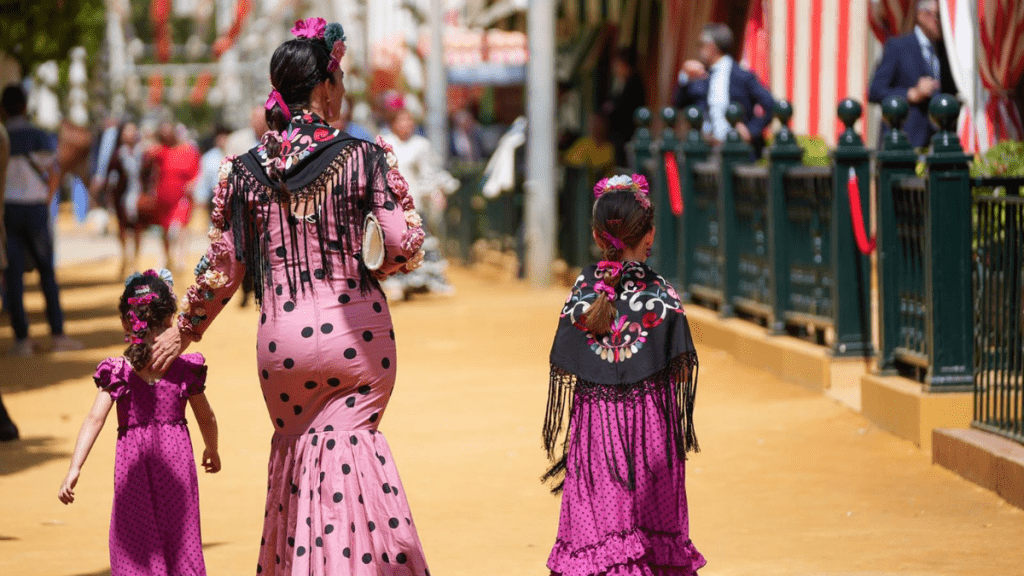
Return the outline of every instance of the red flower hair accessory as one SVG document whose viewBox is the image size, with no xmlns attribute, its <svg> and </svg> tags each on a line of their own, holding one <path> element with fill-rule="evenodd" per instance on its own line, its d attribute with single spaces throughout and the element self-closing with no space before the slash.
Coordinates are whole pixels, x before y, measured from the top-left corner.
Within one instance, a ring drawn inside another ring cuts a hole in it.
<svg viewBox="0 0 1024 576">
<path fill-rule="evenodd" d="M 633 192 L 636 199 L 645 209 L 650 209 L 651 205 L 649 197 L 649 186 L 645 176 L 638 174 L 630 175 L 619 175 L 609 178 L 605 178 L 599 181 L 595 186 L 594 190 L 595 198 L 599 198 L 608 192 L 625 191 L 629 191 Z"/>
<path fill-rule="evenodd" d="M 312 17 L 305 20 L 297 20 L 294 26 L 291 30 L 292 34 L 299 38 L 323 38 L 327 23 L 323 18 L 316 17 Z"/>
</svg>

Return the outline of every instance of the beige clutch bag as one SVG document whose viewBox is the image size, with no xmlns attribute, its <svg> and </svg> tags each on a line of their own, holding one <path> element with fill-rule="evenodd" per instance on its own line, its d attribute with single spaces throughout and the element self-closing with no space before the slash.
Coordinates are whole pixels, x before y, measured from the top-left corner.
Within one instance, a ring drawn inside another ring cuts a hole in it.
<svg viewBox="0 0 1024 576">
<path fill-rule="evenodd" d="M 366 217 L 364 223 L 364 230 L 362 246 L 362 255 L 363 261 L 368 270 L 375 271 L 381 268 L 385 258 L 385 252 L 383 231 L 377 218 L 370 212 Z"/>
</svg>

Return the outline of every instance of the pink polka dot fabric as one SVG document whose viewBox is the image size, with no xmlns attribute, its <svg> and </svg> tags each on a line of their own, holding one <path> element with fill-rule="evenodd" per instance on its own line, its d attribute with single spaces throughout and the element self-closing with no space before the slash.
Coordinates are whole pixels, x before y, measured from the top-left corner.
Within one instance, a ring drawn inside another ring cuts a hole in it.
<svg viewBox="0 0 1024 576">
<path fill-rule="evenodd" d="M 549 557 L 548 566 L 554 576 L 692 576 L 707 563 L 689 539 L 688 509 L 685 488 L 685 463 L 677 460 L 669 464 L 665 449 L 668 435 L 662 409 L 648 393 L 626 400 L 647 414 L 635 414 L 647 426 L 634 428 L 633 438 L 622 438 L 618 420 L 633 410 L 623 410 L 620 400 L 610 400 L 578 392 L 572 409 L 570 424 L 570 446 L 556 543 Z M 620 465 L 623 478 L 626 473 L 622 459 L 624 439 L 637 448 L 636 489 L 631 492 L 613 478 L 610 467 Z"/>
<path fill-rule="evenodd" d="M 202 548 L 197 475 L 193 451 L 184 412 L 188 397 L 204 391 L 207 367 L 201 354 L 187 354 L 176 360 L 161 379 L 152 385 L 139 378 L 125 358 L 109 358 L 100 363 L 94 376 L 96 384 L 109 392 L 116 401 L 118 432 L 115 461 L 115 487 L 109 537 L 111 576 L 205 576 L 206 572 Z"/>
</svg>

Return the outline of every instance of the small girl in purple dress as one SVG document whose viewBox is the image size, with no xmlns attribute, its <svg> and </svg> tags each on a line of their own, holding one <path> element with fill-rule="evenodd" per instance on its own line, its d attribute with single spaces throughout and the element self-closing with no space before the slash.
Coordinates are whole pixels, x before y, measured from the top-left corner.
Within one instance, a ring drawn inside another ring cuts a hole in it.
<svg viewBox="0 0 1024 576">
<path fill-rule="evenodd" d="M 153 339 L 173 324 L 176 308 L 169 271 L 150 271 L 128 277 L 118 308 L 129 345 L 123 357 L 103 359 L 93 377 L 100 390 L 79 434 L 69 470 L 60 489 L 59 498 L 65 504 L 73 503 L 80 471 L 111 409 L 116 402 L 118 422 L 115 468 L 115 488 L 109 535 L 111 576 L 204 576 L 206 572 L 201 544 L 197 475 L 192 445 L 184 416 L 185 402 L 191 405 L 205 443 L 202 463 L 208 473 L 217 473 L 221 466 L 217 448 L 218 434 L 215 417 L 204 393 L 207 368 L 201 354 L 183 355 L 160 374 L 149 369 Z"/>
<path fill-rule="evenodd" d="M 550 387 L 543 436 L 548 455 L 555 462 L 543 479 L 562 479 L 552 492 L 563 492 L 557 538 L 547 564 L 554 576 L 693 576 L 706 562 L 690 541 L 685 483 L 685 454 L 697 448 L 692 416 L 696 386 L 697 356 L 683 308 L 674 287 L 644 263 L 654 239 L 653 213 L 644 176 L 634 175 L 605 179 L 596 184 L 592 226 L 594 239 L 604 254 L 604 260 L 583 270 L 564 305 L 550 356 L 551 368 Z"/>
</svg>

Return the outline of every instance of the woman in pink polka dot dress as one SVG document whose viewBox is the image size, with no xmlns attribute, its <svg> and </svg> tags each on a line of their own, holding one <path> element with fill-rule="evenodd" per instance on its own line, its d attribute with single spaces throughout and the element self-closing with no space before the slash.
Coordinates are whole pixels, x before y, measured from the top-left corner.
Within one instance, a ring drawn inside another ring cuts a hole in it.
<svg viewBox="0 0 1024 576">
<path fill-rule="evenodd" d="M 163 371 L 148 370 L 153 338 L 172 325 L 177 304 L 169 285 L 170 273 L 149 271 L 129 278 L 119 306 L 129 345 L 124 357 L 108 358 L 100 363 L 93 378 L 100 390 L 79 435 L 71 465 L 57 497 L 66 504 L 73 502 L 80 471 L 111 408 L 116 404 L 118 424 L 115 467 L 115 488 L 109 535 L 111 576 L 206 576 L 202 547 L 196 466 L 184 412 L 186 403 L 191 405 L 206 445 L 202 463 L 209 473 L 220 471 L 216 421 L 204 394 L 206 369 L 202 354 L 184 354 Z"/>
<path fill-rule="evenodd" d="M 390 149 L 356 139 L 327 125 L 338 115 L 344 90 L 337 62 L 344 47 L 340 26 L 313 19 L 295 25 L 296 38 L 280 46 L 271 59 L 272 92 L 267 104 L 268 131 L 260 146 L 239 157 L 226 159 L 214 201 L 212 245 L 197 269 L 197 284 L 189 289 L 178 324 L 180 341 L 168 337 L 161 363 L 200 338 L 246 276 L 250 276 L 260 310 L 255 375 L 261 386 L 273 428 L 264 526 L 256 573 L 280 575 L 425 576 L 429 573 L 403 487 L 387 441 L 378 430 L 395 382 L 397 363 L 395 337 L 388 306 L 378 282 L 389 274 L 412 269 L 421 257 L 422 227 Z M 362 243 L 366 217 L 376 218 L 383 232 L 384 262 L 372 272 L 362 260 Z"/>
</svg>

